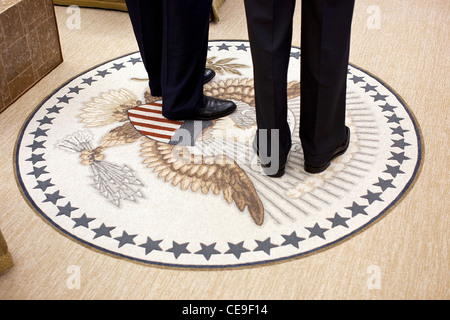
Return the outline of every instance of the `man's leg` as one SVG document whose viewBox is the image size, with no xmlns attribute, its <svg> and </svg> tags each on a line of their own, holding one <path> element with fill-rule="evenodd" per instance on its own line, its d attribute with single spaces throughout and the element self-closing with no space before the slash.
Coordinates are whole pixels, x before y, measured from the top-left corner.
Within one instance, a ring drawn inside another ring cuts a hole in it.
<svg viewBox="0 0 450 320">
<path fill-rule="evenodd" d="M 209 15 L 211 11 L 212 0 L 163 0 L 163 38 L 162 67 L 163 115 L 171 119 L 183 119 L 190 118 L 203 104 L 203 85 L 208 44 L 209 20 Z"/>
<path fill-rule="evenodd" d="M 301 83 L 301 111 L 300 134 L 306 163 L 315 166 L 319 166 L 328 161 L 339 147 L 343 145 L 348 137 L 345 125 L 346 99 L 346 84 L 349 59 L 351 26 L 354 4 L 354 0 L 303 0 L 302 6 Z"/>
<path fill-rule="evenodd" d="M 127 7 L 135 35 L 143 61 L 149 77 L 149 83 L 152 96 L 162 96 L 161 76 L 163 37 L 163 0 L 126 0 Z"/>
<path fill-rule="evenodd" d="M 253 61 L 255 89 L 256 115 L 258 127 L 257 140 L 258 151 L 267 150 L 270 154 L 258 154 L 264 164 L 274 158 L 269 152 L 275 143 L 279 148 L 280 167 L 284 166 L 291 147 L 291 134 L 287 120 L 287 77 L 291 48 L 293 17 L 296 0 L 245 0 L 248 29 Z M 278 130 L 278 139 L 273 134 L 274 130 Z M 267 141 L 267 146 L 262 146 L 263 141 Z"/>
</svg>

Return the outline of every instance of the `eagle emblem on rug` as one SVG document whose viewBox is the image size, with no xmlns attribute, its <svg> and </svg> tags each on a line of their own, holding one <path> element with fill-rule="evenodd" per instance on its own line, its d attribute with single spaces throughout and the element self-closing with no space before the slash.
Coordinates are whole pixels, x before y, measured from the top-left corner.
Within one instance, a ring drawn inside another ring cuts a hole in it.
<svg viewBox="0 0 450 320">
<path fill-rule="evenodd" d="M 315 175 L 308 174 L 303 168 L 304 156 L 300 138 L 301 103 L 299 75 L 301 48 L 292 47 L 288 80 L 288 120 L 293 142 L 285 175 L 277 180 L 265 176 L 252 147 L 257 128 L 249 41 L 211 41 L 207 68 L 215 69 L 217 76 L 203 88 L 206 95 L 236 102 L 237 108 L 233 114 L 213 121 L 171 121 L 162 117 L 162 97 L 153 97 L 149 91 L 147 75 L 138 51 L 103 63 L 73 78 L 54 91 L 30 115 L 17 139 L 14 161 L 18 184 L 25 198 L 35 211 L 57 229 L 77 242 L 120 257 L 153 265 L 192 268 L 222 268 L 251 266 L 299 257 L 331 246 L 361 231 L 387 213 L 407 192 L 419 174 L 422 161 L 422 142 L 419 128 L 407 106 L 384 82 L 362 69 L 349 64 L 346 124 L 352 132 L 350 145 L 346 153 L 335 160 L 325 172 Z"/>
<path fill-rule="evenodd" d="M 205 85 L 205 94 L 235 101 L 238 106 L 237 111 L 230 116 L 200 125 L 202 131 L 196 133 L 194 145 L 175 144 L 173 139 L 180 128 L 193 125 L 192 121 L 171 121 L 164 118 L 161 113 L 161 98 L 151 96 L 149 89 L 144 93 L 145 101 L 139 101 L 137 97 L 126 89 L 112 90 L 86 103 L 80 115 L 81 120 L 87 128 L 118 124 L 102 138 L 99 146 L 93 149 L 89 143 L 92 138 L 86 133 L 77 133 L 78 138 L 71 137 L 65 140 L 67 145 L 74 145 L 66 140 L 84 141 L 84 147 L 78 147 L 75 151 L 80 152 L 81 163 L 92 167 L 99 173 L 94 176 L 96 188 L 118 206 L 121 199 L 134 199 L 143 195 L 139 188 L 143 183 L 133 175 L 132 170 L 127 167 L 121 168 L 106 163 L 104 151 L 108 148 L 140 142 L 142 163 L 160 179 L 179 188 L 184 192 L 200 192 L 204 194 L 212 193 L 223 198 L 230 204 L 234 204 L 240 212 L 248 211 L 255 224 L 261 226 L 264 221 L 264 206 L 251 180 L 236 158 L 244 152 L 248 153 L 256 131 L 256 123 L 254 105 L 253 79 L 230 79 L 226 81 L 212 82 Z M 300 82 L 290 82 L 288 86 L 289 98 L 299 97 L 300 92 Z M 115 178 L 117 187 L 113 190 L 100 181 L 106 174 L 108 182 Z M 60 145 L 64 147 L 64 140 Z"/>
</svg>

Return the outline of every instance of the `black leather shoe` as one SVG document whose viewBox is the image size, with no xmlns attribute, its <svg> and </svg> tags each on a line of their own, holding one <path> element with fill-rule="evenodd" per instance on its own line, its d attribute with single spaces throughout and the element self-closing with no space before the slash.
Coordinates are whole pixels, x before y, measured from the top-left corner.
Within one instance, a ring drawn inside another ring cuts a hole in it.
<svg viewBox="0 0 450 320">
<path fill-rule="evenodd" d="M 306 172 L 313 174 L 317 174 L 322 172 L 326 170 L 331 164 L 332 160 L 344 154 L 347 150 L 349 146 L 350 140 L 350 131 L 348 127 L 346 127 L 347 133 L 347 137 L 345 141 L 336 149 L 328 161 L 320 165 L 315 165 L 309 164 L 305 162 L 304 168 Z"/>
<path fill-rule="evenodd" d="M 231 101 L 218 99 L 208 96 L 204 96 L 203 101 L 203 106 L 192 116 L 191 120 L 212 120 L 227 116 L 234 112 L 237 107 L 235 103 Z"/>
<path fill-rule="evenodd" d="M 205 70 L 203 83 L 205 84 L 209 82 L 216 76 L 216 72 L 214 70 L 207 68 Z"/>
<path fill-rule="evenodd" d="M 272 169 L 271 170 L 271 165 L 270 163 L 267 165 L 261 163 L 261 166 L 266 176 L 273 178 L 279 178 L 285 175 L 285 164 L 279 168 L 277 172 L 273 172 L 275 171 Z"/>
<path fill-rule="evenodd" d="M 279 165 L 278 171 L 274 172 L 274 171 L 271 167 L 271 163 L 265 164 L 260 160 L 260 163 L 262 168 L 265 175 L 272 178 L 279 178 L 285 175 L 285 169 L 286 161 L 283 161 L 282 165 Z M 259 151 L 256 145 L 255 140 L 253 143 L 253 148 L 255 152 L 258 156 L 259 158 Z M 281 160 L 280 159 L 279 164 L 281 164 Z"/>
</svg>

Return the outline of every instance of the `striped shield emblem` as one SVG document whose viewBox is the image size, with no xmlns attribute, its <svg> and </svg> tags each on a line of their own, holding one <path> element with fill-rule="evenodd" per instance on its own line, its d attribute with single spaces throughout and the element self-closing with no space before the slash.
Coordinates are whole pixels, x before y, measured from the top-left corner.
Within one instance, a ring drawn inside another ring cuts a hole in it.
<svg viewBox="0 0 450 320">
<path fill-rule="evenodd" d="M 128 110 L 129 119 L 136 129 L 142 134 L 154 140 L 167 143 L 171 141 L 178 129 L 183 125 L 184 121 L 173 121 L 165 118 L 162 114 L 162 103 L 149 103 L 151 104 L 142 105 Z"/>
</svg>

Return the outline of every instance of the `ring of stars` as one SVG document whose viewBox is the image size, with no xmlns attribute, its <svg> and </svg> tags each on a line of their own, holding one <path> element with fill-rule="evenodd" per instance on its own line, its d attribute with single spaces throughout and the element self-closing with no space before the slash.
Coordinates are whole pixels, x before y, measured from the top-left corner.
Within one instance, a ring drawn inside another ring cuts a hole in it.
<svg viewBox="0 0 450 320">
<path fill-rule="evenodd" d="M 135 234 L 118 226 L 106 224 L 93 214 L 86 212 L 71 202 L 53 180 L 47 161 L 48 139 L 53 122 L 87 88 L 92 87 L 96 82 L 106 81 L 112 76 L 132 66 L 143 64 L 139 54 L 134 53 L 104 64 L 79 76 L 78 83 L 68 86 L 66 92 L 55 97 L 57 101 L 54 105 L 43 104 L 47 113 L 33 120 L 37 127 L 27 133 L 25 129 L 22 134 L 28 134 L 33 142 L 17 149 L 25 150 L 28 155 L 23 161 L 30 164 L 32 169 L 23 174 L 35 178 L 35 185 L 25 187 L 42 192 L 42 203 L 55 206 L 56 217 L 67 219 L 72 222 L 72 229 L 85 229 L 92 242 L 101 239 L 108 239 L 114 241 L 117 249 L 136 248 L 146 256 L 152 256 L 156 254 L 168 254 L 174 259 L 174 265 L 185 256 L 190 255 L 203 258 L 205 262 L 213 261 L 222 256 L 233 257 L 237 264 L 254 254 L 267 257 L 268 262 L 275 252 L 286 249 L 300 250 L 306 247 L 310 239 L 325 245 L 331 230 L 342 230 L 343 234 L 350 229 L 351 222 L 361 216 L 368 216 L 371 206 L 385 203 L 385 193 L 391 191 L 401 192 L 396 182 L 396 178 L 410 173 L 405 170 L 405 165 L 413 161 L 417 161 L 416 169 L 420 163 L 420 159 L 413 159 L 409 152 L 414 146 L 407 137 L 414 129 L 405 124 L 411 120 L 395 113 L 404 107 L 400 102 L 396 104 L 390 100 L 390 96 L 379 91 L 380 84 L 371 82 L 372 77 L 361 72 L 357 68 L 350 67 L 348 73 L 349 82 L 363 90 L 378 107 L 391 131 L 387 133 L 391 143 L 390 155 L 375 182 L 366 190 L 361 190 L 359 197 L 339 210 L 333 211 L 323 220 L 306 225 L 299 229 L 277 235 L 255 239 L 229 242 L 220 244 L 216 242 L 191 242 L 159 238 L 150 234 L 142 235 Z M 247 41 L 211 41 L 208 51 L 223 52 L 250 52 L 250 47 Z M 302 51 L 298 48 L 292 48 L 291 59 L 300 60 Z M 18 144 L 22 141 L 20 137 Z M 19 169 L 21 164 L 17 163 Z"/>
</svg>

